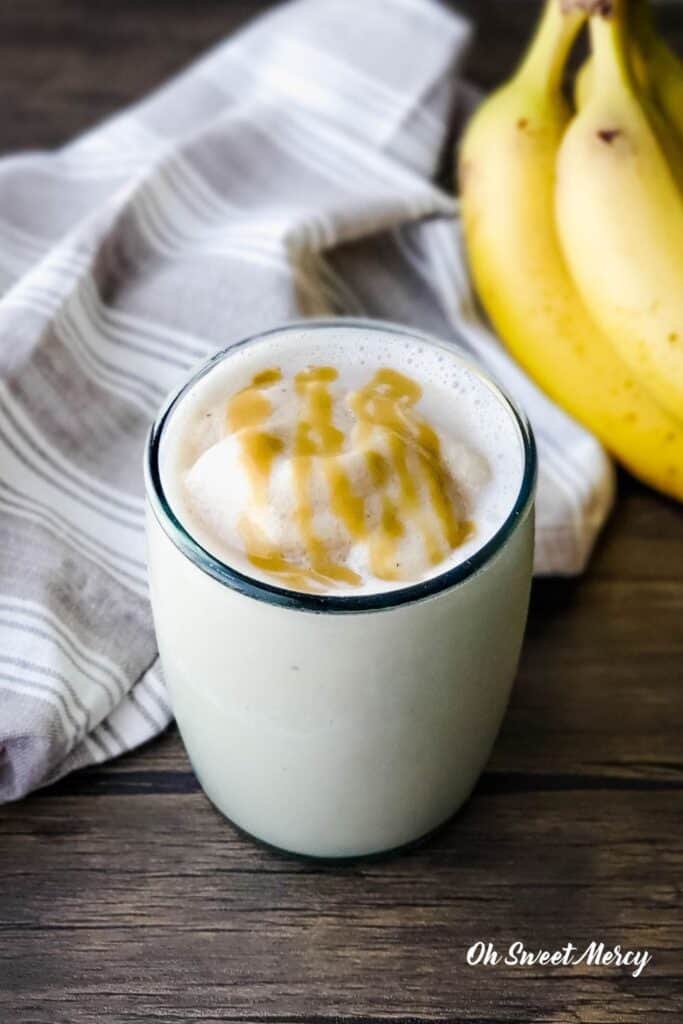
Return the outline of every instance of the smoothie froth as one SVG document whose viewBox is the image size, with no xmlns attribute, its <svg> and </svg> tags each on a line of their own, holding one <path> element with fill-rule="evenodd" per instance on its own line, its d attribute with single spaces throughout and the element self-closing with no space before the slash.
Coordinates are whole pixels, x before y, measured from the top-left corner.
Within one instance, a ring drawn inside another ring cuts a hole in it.
<svg viewBox="0 0 683 1024">
<path fill-rule="evenodd" d="M 463 559 L 491 535 L 491 527 L 503 518 L 506 488 L 512 493 L 521 473 L 521 452 L 511 451 L 505 468 L 492 442 L 506 434 L 494 422 L 502 413 L 500 404 L 471 370 L 464 370 L 460 379 L 450 379 L 430 347 L 422 352 L 415 339 L 396 334 L 394 349 L 377 350 L 368 334 L 361 348 L 358 329 L 340 327 L 325 347 L 307 348 L 304 329 L 292 329 L 290 338 L 279 336 L 277 352 L 265 341 L 225 359 L 194 388 L 175 417 L 165 462 L 171 500 L 185 526 L 208 550 L 240 570 L 297 591 L 354 593 L 390 589 L 432 576 Z"/>
</svg>

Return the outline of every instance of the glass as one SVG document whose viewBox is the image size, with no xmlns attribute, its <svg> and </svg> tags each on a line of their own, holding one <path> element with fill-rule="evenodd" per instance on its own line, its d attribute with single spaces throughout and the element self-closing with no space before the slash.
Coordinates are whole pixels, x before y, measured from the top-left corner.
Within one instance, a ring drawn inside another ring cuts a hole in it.
<svg viewBox="0 0 683 1024">
<path fill-rule="evenodd" d="M 340 326 L 398 334 L 441 349 L 480 380 L 506 408 L 524 456 L 518 496 L 498 531 L 466 561 L 427 580 L 382 593 L 357 595 L 300 593 L 245 575 L 205 550 L 177 518 L 164 492 L 159 458 L 164 431 L 187 392 L 207 373 L 241 347 L 271 339 L 290 325 L 250 338 L 215 356 L 167 401 L 151 431 L 145 461 L 150 589 L 160 653 L 179 729 L 200 782 L 212 802 L 239 827 L 266 843 L 297 853 L 322 857 L 358 856 L 386 851 L 421 838 L 450 817 L 469 795 L 487 759 L 508 702 L 526 621 L 533 555 L 533 510 L 536 469 L 535 447 L 529 424 L 503 392 L 445 343 L 415 331 L 374 321 L 329 319 L 296 325 L 318 333 Z"/>
</svg>

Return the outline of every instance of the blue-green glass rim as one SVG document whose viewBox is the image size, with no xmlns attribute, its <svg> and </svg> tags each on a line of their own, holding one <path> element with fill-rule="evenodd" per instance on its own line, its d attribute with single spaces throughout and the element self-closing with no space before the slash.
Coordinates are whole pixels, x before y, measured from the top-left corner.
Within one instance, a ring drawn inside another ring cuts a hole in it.
<svg viewBox="0 0 683 1024">
<path fill-rule="evenodd" d="M 506 393 L 473 363 L 462 357 L 452 344 L 418 330 L 386 321 L 347 317 L 291 321 L 236 342 L 212 356 L 180 387 L 169 395 L 150 431 L 145 451 L 145 481 L 147 498 L 162 529 L 177 549 L 202 571 L 220 583 L 248 597 L 280 607 L 315 613 L 352 613 L 389 610 L 396 607 L 424 600 L 463 583 L 480 570 L 500 551 L 517 526 L 525 517 L 533 500 L 537 473 L 537 455 L 533 433 L 528 420 Z M 374 594 L 350 595 L 304 593 L 277 586 L 247 575 L 225 563 L 202 546 L 188 531 L 173 511 L 163 489 L 159 457 L 164 429 L 177 407 L 192 388 L 221 361 L 241 349 L 278 334 L 303 329 L 307 331 L 332 330 L 341 328 L 357 328 L 366 331 L 403 335 L 419 342 L 440 348 L 481 380 L 508 409 L 518 429 L 523 446 L 524 466 L 519 492 L 508 516 L 493 536 L 467 559 L 447 571 L 414 584 Z"/>
</svg>

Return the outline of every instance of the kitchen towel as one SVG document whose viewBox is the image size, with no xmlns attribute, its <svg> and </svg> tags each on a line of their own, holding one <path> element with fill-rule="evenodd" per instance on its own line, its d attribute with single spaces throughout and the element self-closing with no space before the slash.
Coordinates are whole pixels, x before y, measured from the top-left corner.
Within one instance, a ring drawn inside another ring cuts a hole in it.
<svg viewBox="0 0 683 1024">
<path fill-rule="evenodd" d="M 460 78 L 470 27 L 433 0 L 296 0 L 278 7 L 209 53 L 150 97 L 56 151 L 20 153 L 0 160 L 0 800 L 14 799 L 75 769 L 119 755 L 161 732 L 172 717 L 158 660 L 148 598 L 144 554 L 142 451 L 150 424 L 164 396 L 201 360 L 241 337 L 296 317 L 348 314 L 402 321 L 450 339 L 501 381 L 530 415 L 540 452 L 536 564 L 537 573 L 580 573 L 612 502 L 612 466 L 598 443 L 545 398 L 504 352 L 477 314 L 463 260 L 455 200 L 432 183 L 454 126 L 461 121 L 472 95 Z"/>
</svg>

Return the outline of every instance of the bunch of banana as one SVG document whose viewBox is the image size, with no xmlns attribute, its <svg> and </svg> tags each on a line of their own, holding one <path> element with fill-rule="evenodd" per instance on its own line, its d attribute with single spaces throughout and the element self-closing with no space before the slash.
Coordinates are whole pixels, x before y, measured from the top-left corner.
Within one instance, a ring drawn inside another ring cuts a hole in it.
<svg viewBox="0 0 683 1024">
<path fill-rule="evenodd" d="M 675 57 L 649 28 L 638 35 L 638 52 L 629 41 L 637 15 L 620 0 L 547 0 L 536 35 L 517 73 L 479 108 L 465 133 L 460 156 L 460 184 L 465 235 L 475 285 L 492 322 L 513 354 L 548 394 L 596 434 L 634 475 L 683 501 L 683 135 L 668 110 L 671 104 L 683 118 L 683 75 Z M 566 60 L 577 33 L 588 18 L 593 52 L 590 68 L 582 74 L 579 112 L 573 116 L 561 92 Z M 663 47 L 672 59 L 650 65 L 650 55 Z"/>
</svg>

